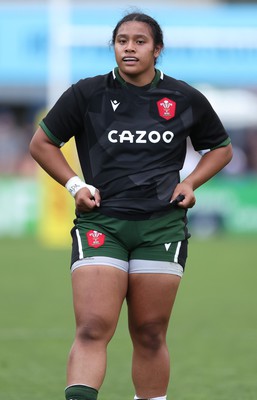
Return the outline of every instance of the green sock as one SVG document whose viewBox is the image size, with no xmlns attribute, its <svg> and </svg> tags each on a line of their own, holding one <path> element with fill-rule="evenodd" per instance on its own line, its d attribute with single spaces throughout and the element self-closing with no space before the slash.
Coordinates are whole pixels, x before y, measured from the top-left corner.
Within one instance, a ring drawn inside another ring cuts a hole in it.
<svg viewBox="0 0 257 400">
<path fill-rule="evenodd" d="M 96 389 L 89 387 L 85 385 L 70 385 L 72 386 L 68 386 L 65 390 L 65 396 L 66 400 L 96 400 L 97 398 L 98 392 Z"/>
</svg>

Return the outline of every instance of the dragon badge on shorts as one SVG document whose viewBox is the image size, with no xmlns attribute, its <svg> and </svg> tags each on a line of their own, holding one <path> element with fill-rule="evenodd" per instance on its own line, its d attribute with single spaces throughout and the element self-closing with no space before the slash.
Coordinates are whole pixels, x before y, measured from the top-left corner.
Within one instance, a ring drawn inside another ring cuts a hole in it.
<svg viewBox="0 0 257 400">
<path fill-rule="evenodd" d="M 167 120 L 174 118 L 176 110 L 176 102 L 168 98 L 163 98 L 157 102 L 158 112 L 159 110 L 159 115 L 163 118 Z"/>
<path fill-rule="evenodd" d="M 104 245 L 106 235 L 95 230 L 91 230 L 87 232 L 86 235 L 88 243 L 89 246 L 92 247 L 97 248 L 102 246 L 103 245 Z"/>
</svg>

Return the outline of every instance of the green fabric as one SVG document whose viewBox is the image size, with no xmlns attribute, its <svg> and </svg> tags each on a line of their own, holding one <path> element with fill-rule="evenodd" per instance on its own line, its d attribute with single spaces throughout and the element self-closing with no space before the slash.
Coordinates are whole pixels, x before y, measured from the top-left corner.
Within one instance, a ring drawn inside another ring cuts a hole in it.
<svg viewBox="0 0 257 400">
<path fill-rule="evenodd" d="M 231 143 L 231 139 L 229 138 L 228 138 L 225 140 L 217 146 L 212 148 L 211 150 L 214 150 L 221 147 L 225 147 Z"/>
<path fill-rule="evenodd" d="M 68 386 L 65 390 L 65 396 L 66 400 L 96 400 L 97 398 L 98 392 L 96 389 L 83 385 L 71 385 L 73 386 Z"/>
<path fill-rule="evenodd" d="M 160 79 L 161 74 L 160 70 L 156 69 L 155 70 L 155 76 L 152 82 L 151 83 L 150 87 L 152 88 L 156 87 Z M 119 68 L 117 67 L 115 67 L 114 72 L 117 79 L 121 84 L 125 86 L 127 85 L 126 81 L 122 78 L 119 72 Z"/>
<path fill-rule="evenodd" d="M 65 143 L 62 142 L 52 134 L 43 121 L 42 120 L 39 124 L 39 126 L 43 129 L 45 133 L 53 143 L 59 147 L 63 147 L 61 146 Z"/>
</svg>

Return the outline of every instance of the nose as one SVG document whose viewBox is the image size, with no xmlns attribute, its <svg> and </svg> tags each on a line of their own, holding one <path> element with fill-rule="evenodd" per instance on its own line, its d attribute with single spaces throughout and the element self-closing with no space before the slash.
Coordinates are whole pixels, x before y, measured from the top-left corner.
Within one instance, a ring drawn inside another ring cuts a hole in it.
<svg viewBox="0 0 257 400">
<path fill-rule="evenodd" d="M 125 51 L 126 53 L 135 52 L 135 49 L 132 41 L 128 41 L 127 44 Z"/>
</svg>

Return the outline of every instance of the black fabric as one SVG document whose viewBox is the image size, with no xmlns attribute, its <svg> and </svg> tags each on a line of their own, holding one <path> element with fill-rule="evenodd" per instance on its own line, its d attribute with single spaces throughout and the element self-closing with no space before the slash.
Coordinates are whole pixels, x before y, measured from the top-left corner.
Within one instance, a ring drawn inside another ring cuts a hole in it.
<svg viewBox="0 0 257 400">
<path fill-rule="evenodd" d="M 122 84 L 111 71 L 109 74 L 81 80 L 67 90 L 61 97 L 43 120 L 48 131 L 61 142 L 66 142 L 74 135 L 83 174 L 86 182 L 98 188 L 101 194 L 101 207 L 99 211 L 117 217 L 139 218 L 143 219 L 160 212 L 169 210 L 169 201 L 180 178 L 179 173 L 183 166 L 186 153 L 187 138 L 190 137 L 195 150 L 211 149 L 220 145 L 228 136 L 222 124 L 206 98 L 198 91 L 184 82 L 176 80 L 166 75 L 153 87 L 134 88 L 130 85 Z M 174 116 L 169 115 L 175 110 Z M 167 110 L 165 115 L 165 100 Z"/>
</svg>

